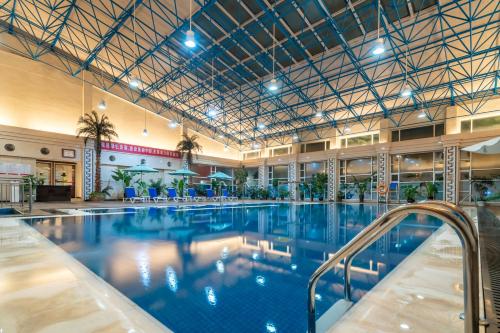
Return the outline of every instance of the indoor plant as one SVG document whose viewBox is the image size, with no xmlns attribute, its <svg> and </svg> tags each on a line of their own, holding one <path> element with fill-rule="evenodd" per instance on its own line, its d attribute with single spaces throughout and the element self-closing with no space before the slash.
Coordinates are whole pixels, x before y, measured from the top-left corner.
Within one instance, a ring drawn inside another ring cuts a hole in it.
<svg viewBox="0 0 500 333">
<path fill-rule="evenodd" d="M 426 195 L 428 200 L 434 200 L 438 191 L 438 188 L 436 184 L 432 182 L 426 182 L 425 185 L 425 189 Z"/>
<path fill-rule="evenodd" d="M 418 192 L 418 188 L 417 186 L 407 185 L 402 188 L 404 197 L 408 203 L 414 203 Z"/>
<path fill-rule="evenodd" d="M 368 188 L 368 184 L 370 180 L 370 178 L 368 178 L 362 181 L 358 181 L 356 177 L 354 176 L 353 175 L 354 182 L 354 186 L 356 191 L 357 191 L 359 199 L 359 202 L 364 202 L 364 200 L 365 194 Z"/>
</svg>

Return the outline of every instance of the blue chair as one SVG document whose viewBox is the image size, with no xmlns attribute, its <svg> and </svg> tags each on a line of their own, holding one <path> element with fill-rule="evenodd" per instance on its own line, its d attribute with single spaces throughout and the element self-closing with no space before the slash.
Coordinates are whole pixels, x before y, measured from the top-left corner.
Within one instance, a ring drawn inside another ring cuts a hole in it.
<svg viewBox="0 0 500 333">
<path fill-rule="evenodd" d="M 175 188 L 169 188 L 167 189 L 168 199 L 170 199 L 177 202 L 177 201 L 182 200 L 180 201 L 184 201 L 187 199 L 184 197 L 179 197 Z"/>
<path fill-rule="evenodd" d="M 208 189 L 206 190 L 207 192 L 207 199 L 215 201 L 219 199 L 217 198 L 219 197 L 215 196 L 213 189 Z"/>
<path fill-rule="evenodd" d="M 225 188 L 223 189 L 222 190 L 222 199 L 230 200 L 232 201 L 237 199 L 238 198 L 234 196 L 230 196 L 227 189 Z"/>
<path fill-rule="evenodd" d="M 156 188 L 149 188 L 148 191 L 150 199 L 151 199 L 156 203 L 158 203 L 158 201 L 167 201 L 168 199 L 167 197 L 163 197 L 159 195 L 158 196 L 158 192 Z"/>
<path fill-rule="evenodd" d="M 148 198 L 148 197 L 141 196 L 137 196 L 136 193 L 135 188 L 131 187 L 127 187 L 124 191 L 124 195 L 123 202 L 127 201 L 128 199 L 131 203 L 135 203 L 135 201 L 146 202 Z"/>
<path fill-rule="evenodd" d="M 188 195 L 187 199 L 193 201 L 198 201 L 203 199 L 203 197 L 199 196 L 197 196 L 196 191 L 194 188 L 189 188 L 187 189 Z"/>
</svg>

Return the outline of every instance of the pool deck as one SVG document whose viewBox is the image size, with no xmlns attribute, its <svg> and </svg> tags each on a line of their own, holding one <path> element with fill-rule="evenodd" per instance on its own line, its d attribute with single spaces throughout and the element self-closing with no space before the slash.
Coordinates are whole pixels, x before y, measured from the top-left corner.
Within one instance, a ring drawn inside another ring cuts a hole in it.
<svg viewBox="0 0 500 333">
<path fill-rule="evenodd" d="M 98 277 L 64 251 L 41 235 L 34 229 L 17 219 L 8 218 L 0 220 L 0 332 L 9 333 L 67 333 L 71 332 L 86 333 L 166 333 L 171 331 L 111 286 Z"/>
<path fill-rule="evenodd" d="M 73 258 L 29 226 L 15 218 L 2 218 L 0 225 L 0 332 L 40 333 L 55 332 L 77 332 L 85 333 L 104 332 L 151 333 L 171 331 Z M 328 333 L 347 332 L 399 332 L 446 333 L 463 332 L 463 322 L 458 317 L 463 308 L 462 271 L 461 247 L 458 238 L 449 227 L 443 227 L 436 232 L 358 302 Z M 37 205 L 35 211 L 50 208 L 90 208 L 131 206 L 120 202 L 104 203 L 99 205 L 91 204 Z M 260 201 L 245 201 L 249 203 L 257 203 Z"/>
</svg>

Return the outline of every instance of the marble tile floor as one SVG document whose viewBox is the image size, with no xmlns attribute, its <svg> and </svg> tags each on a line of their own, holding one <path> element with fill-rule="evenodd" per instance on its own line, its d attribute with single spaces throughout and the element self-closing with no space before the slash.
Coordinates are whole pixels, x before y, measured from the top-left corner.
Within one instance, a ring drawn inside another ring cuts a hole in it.
<svg viewBox="0 0 500 333">
<path fill-rule="evenodd" d="M 85 333 L 166 333 L 171 331 L 101 279 L 95 275 L 65 252 L 50 242 L 35 230 L 17 219 L 0 219 L 0 333 L 68 333 L 72 332 Z"/>
</svg>

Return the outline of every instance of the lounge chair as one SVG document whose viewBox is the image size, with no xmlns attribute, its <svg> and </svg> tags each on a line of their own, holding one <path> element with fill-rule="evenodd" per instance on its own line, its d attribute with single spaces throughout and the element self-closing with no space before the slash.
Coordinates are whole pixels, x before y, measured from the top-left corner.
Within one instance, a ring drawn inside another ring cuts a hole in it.
<svg viewBox="0 0 500 333">
<path fill-rule="evenodd" d="M 156 188 L 149 188 L 148 191 L 150 199 L 151 199 L 156 203 L 158 203 L 160 201 L 165 201 L 165 202 L 169 199 L 166 197 L 159 196 Z"/>
<path fill-rule="evenodd" d="M 194 188 L 189 188 L 187 189 L 188 195 L 187 199 L 193 201 L 198 201 L 203 199 L 203 197 L 199 196 L 196 195 L 196 192 Z"/>
<path fill-rule="evenodd" d="M 209 200 L 216 201 L 220 198 L 217 196 L 215 196 L 213 189 L 208 189 L 206 190 L 207 194 L 207 199 Z"/>
<path fill-rule="evenodd" d="M 238 198 L 234 196 L 230 196 L 228 190 L 226 189 L 222 189 L 222 199 L 233 201 L 237 199 Z"/>
<path fill-rule="evenodd" d="M 149 200 L 149 197 L 147 196 L 137 196 L 135 190 L 135 188 L 131 187 L 127 187 L 124 191 L 124 196 L 123 200 L 124 202 L 128 200 L 132 203 L 135 203 L 136 201 L 145 202 Z"/>
<path fill-rule="evenodd" d="M 167 189 L 168 199 L 170 199 L 177 202 L 177 201 L 182 200 L 180 201 L 184 201 L 188 198 L 184 197 L 180 197 L 178 196 L 175 188 L 169 188 Z"/>
</svg>

